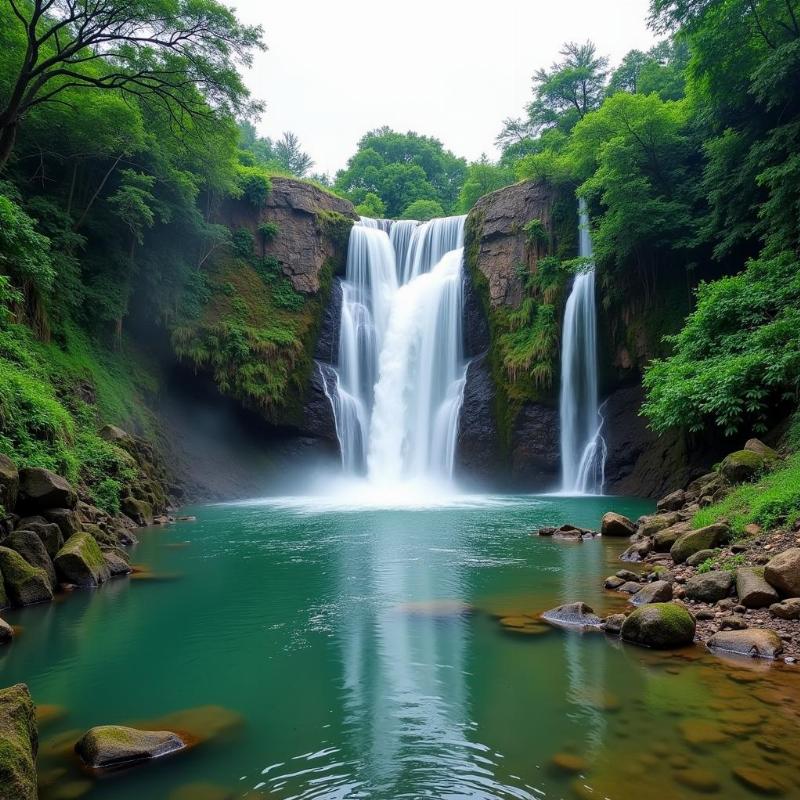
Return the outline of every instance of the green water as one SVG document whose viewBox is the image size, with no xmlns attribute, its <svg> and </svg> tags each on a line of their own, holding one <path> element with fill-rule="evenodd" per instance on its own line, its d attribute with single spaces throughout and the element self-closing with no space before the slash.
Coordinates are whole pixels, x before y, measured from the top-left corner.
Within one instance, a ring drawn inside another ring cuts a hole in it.
<svg viewBox="0 0 800 800">
<path fill-rule="evenodd" d="M 769 755 L 790 794 L 798 791 L 796 768 L 781 761 L 780 750 L 759 749 L 769 713 L 796 731 L 796 707 L 778 700 L 794 676 L 776 672 L 751 673 L 691 650 L 665 656 L 609 642 L 604 635 L 551 632 L 530 637 L 512 633 L 497 618 L 539 611 L 580 598 L 602 612 L 620 604 L 619 596 L 602 591 L 602 577 L 618 569 L 622 541 L 559 542 L 528 535 L 540 525 L 565 522 L 596 527 L 602 512 L 613 509 L 634 517 L 650 509 L 645 502 L 624 499 L 503 497 L 431 509 L 320 509 L 313 505 L 258 504 L 193 508 L 197 521 L 144 532 L 133 558 L 162 580 L 116 580 L 93 592 L 75 592 L 56 604 L 6 614 L 23 632 L 11 646 L 0 650 L 0 685 L 27 681 L 37 703 L 63 706 L 67 715 L 42 728 L 42 770 L 58 769 L 46 799 L 69 785 L 86 789 L 91 800 L 163 799 L 187 784 L 209 783 L 229 790 L 233 797 L 318 798 L 625 798 L 698 797 L 675 778 L 697 766 L 710 769 L 726 797 L 755 797 L 730 775 L 735 764 Z M 151 720 L 173 711 L 213 704 L 240 714 L 242 724 L 182 755 L 90 784 L 63 758 L 52 754 L 60 733 L 68 743 L 91 725 Z M 698 719 L 723 731 L 723 741 L 688 744 Z M 571 753 L 584 760 L 575 774 L 558 770 L 550 761 L 556 753 Z M 751 676 L 766 698 L 755 701 Z M 780 727 L 770 720 L 770 736 L 780 738 Z M 181 797 L 204 797 L 197 787 Z"/>
</svg>

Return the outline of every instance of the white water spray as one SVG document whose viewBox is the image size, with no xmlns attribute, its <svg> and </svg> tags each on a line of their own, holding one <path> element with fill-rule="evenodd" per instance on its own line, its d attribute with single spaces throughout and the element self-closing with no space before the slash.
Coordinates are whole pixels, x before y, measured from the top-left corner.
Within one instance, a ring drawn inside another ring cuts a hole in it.
<svg viewBox="0 0 800 800">
<path fill-rule="evenodd" d="M 462 345 L 462 277 L 464 217 L 453 217 L 423 222 L 362 219 L 351 231 L 343 293 L 339 354 L 336 387 L 325 386 L 333 405 L 344 470 L 351 474 L 367 474 L 372 482 L 386 485 L 403 480 L 419 480 L 429 477 L 450 480 L 453 470 L 457 428 L 466 374 Z"/>
<path fill-rule="evenodd" d="M 576 276 L 565 309 L 562 343 L 560 408 L 562 479 L 562 491 L 568 493 L 602 493 L 605 476 L 606 443 L 602 435 L 603 419 L 598 403 L 598 374 L 594 263 L 590 262 L 589 267 Z M 579 200 L 579 253 L 582 258 L 592 259 L 592 250 L 588 217 L 585 201 Z"/>
</svg>

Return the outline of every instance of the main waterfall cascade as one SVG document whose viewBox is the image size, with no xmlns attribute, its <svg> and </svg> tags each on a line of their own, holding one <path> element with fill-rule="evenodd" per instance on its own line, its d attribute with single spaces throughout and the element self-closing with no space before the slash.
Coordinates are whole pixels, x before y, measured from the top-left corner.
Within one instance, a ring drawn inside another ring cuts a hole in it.
<svg viewBox="0 0 800 800">
<path fill-rule="evenodd" d="M 336 387 L 325 386 L 332 403 L 344 471 L 354 475 L 367 475 L 373 482 L 386 484 L 429 477 L 448 479 L 452 477 L 458 420 L 466 375 L 462 341 L 462 280 L 464 216 L 437 219 L 426 222 L 361 219 L 351 230 L 343 292 Z"/>
<path fill-rule="evenodd" d="M 576 276 L 565 308 L 562 341 L 560 409 L 560 445 L 562 465 L 562 492 L 580 494 L 602 494 L 605 475 L 606 444 L 602 435 L 603 425 L 602 408 L 598 406 L 598 370 L 594 264 L 591 260 L 587 269 Z M 592 259 L 592 247 L 586 203 L 581 199 L 579 203 L 579 255 L 586 259 Z"/>
</svg>

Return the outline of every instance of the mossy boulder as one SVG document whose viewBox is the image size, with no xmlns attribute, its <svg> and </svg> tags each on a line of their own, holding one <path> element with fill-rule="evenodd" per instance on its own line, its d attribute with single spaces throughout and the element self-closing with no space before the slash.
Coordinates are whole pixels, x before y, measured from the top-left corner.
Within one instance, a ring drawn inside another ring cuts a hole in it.
<svg viewBox="0 0 800 800">
<path fill-rule="evenodd" d="M 122 499 L 121 504 L 121 511 L 125 514 L 139 526 L 153 525 L 153 513 L 152 506 L 146 501 L 129 496 Z"/>
<path fill-rule="evenodd" d="M 17 552 L 32 566 L 44 570 L 48 577 L 51 587 L 55 588 L 57 584 L 56 575 L 52 560 L 41 538 L 33 531 L 18 530 L 11 534 L 4 544 Z M 59 536 L 61 531 L 55 526 Z"/>
<path fill-rule="evenodd" d="M 13 510 L 16 504 L 19 486 L 19 473 L 14 463 L 6 456 L 0 453 L 0 506 L 4 507 L 7 511 Z"/>
<path fill-rule="evenodd" d="M 768 460 L 776 460 L 780 458 L 779 453 L 775 450 L 756 438 L 752 438 L 746 442 L 744 449 L 755 453 Z"/>
<path fill-rule="evenodd" d="M 685 646 L 693 643 L 696 625 L 694 617 L 682 606 L 675 603 L 653 603 L 638 608 L 627 617 L 621 628 L 621 639 L 631 643 L 656 649 L 667 649 Z"/>
<path fill-rule="evenodd" d="M 684 563 L 688 557 L 701 550 L 714 549 L 728 542 L 731 536 L 730 528 L 726 525 L 721 523 L 716 523 L 700 529 L 686 533 L 679 537 L 671 547 L 669 552 L 675 563 Z"/>
<path fill-rule="evenodd" d="M 642 518 L 639 532 L 640 536 L 645 538 L 654 536 L 655 534 L 680 522 L 681 518 L 680 514 L 673 512 L 647 516 Z"/>
<path fill-rule="evenodd" d="M 28 468 L 20 470 L 19 476 L 19 490 L 17 506 L 19 511 L 36 513 L 51 508 L 74 508 L 77 502 L 77 495 L 74 489 L 66 479 L 49 470 L 41 468 Z"/>
<path fill-rule="evenodd" d="M 17 552 L 7 547 L 0 547 L 0 571 L 2 575 L 7 595 L 12 604 L 22 606 L 51 600 L 53 596 L 53 590 L 49 579 L 45 571 L 30 564 Z"/>
<path fill-rule="evenodd" d="M 677 540 L 689 530 L 689 524 L 685 522 L 681 522 L 667 528 L 657 533 L 653 537 L 653 549 L 657 552 L 669 552 Z"/>
<path fill-rule="evenodd" d="M 729 454 L 722 462 L 720 466 L 720 473 L 729 483 L 736 484 L 751 481 L 758 477 L 766 468 L 768 461 L 764 456 L 751 450 L 740 450 Z"/>
<path fill-rule="evenodd" d="M 636 533 L 636 525 L 628 518 L 614 512 L 607 512 L 603 517 L 601 523 L 601 535 L 611 537 L 629 537 Z"/>
<path fill-rule="evenodd" d="M 38 747 L 38 737 L 34 704 L 27 686 L 23 684 L 18 684 L 0 691 L 0 800 L 37 800 L 37 788 L 36 759 Z"/>
<path fill-rule="evenodd" d="M 109 579 L 110 575 L 109 568 L 97 542 L 89 533 L 79 532 L 70 537 L 58 553 L 54 561 L 57 573 L 63 581 L 83 587 L 90 587 L 99 585 Z"/>
<path fill-rule="evenodd" d="M 75 744 L 75 751 L 87 767 L 98 770 L 108 770 L 131 766 L 178 752 L 186 748 L 187 744 L 179 735 L 171 731 L 148 731 L 123 726 L 110 725 L 93 727 Z"/>
</svg>

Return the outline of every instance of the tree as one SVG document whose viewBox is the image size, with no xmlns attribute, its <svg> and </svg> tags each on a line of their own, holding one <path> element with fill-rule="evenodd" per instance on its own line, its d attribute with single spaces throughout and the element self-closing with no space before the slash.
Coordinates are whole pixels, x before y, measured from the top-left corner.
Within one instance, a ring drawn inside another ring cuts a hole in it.
<svg viewBox="0 0 800 800">
<path fill-rule="evenodd" d="M 468 168 L 466 178 L 460 192 L 458 208 L 461 213 L 468 213 L 480 197 L 514 182 L 514 172 L 511 167 L 490 162 L 484 153 L 479 161 L 471 163 Z"/>
<path fill-rule="evenodd" d="M 186 118 L 211 120 L 219 114 L 249 114 L 248 93 L 236 68 L 237 63 L 249 64 L 253 48 L 262 48 L 261 28 L 241 25 L 231 11 L 214 0 L 138 0 L 129 4 L 103 0 L 8 0 L 12 13 L 3 17 L 13 22 L 15 30 L 2 36 L 24 40 L 22 56 L 8 87 L 4 87 L 0 112 L 0 169 L 5 165 L 12 151 L 20 123 L 35 107 L 60 101 L 63 94 L 72 89 L 113 91 L 145 103 L 158 102 L 168 109 L 173 123 L 183 128 Z"/>
<path fill-rule="evenodd" d="M 385 217 L 386 213 L 386 205 L 378 195 L 373 192 L 368 192 L 361 203 L 357 205 L 355 210 L 361 216 L 381 219 Z"/>
<path fill-rule="evenodd" d="M 368 192 L 377 195 L 386 206 L 386 213 L 393 218 L 402 214 L 409 204 L 419 199 L 438 201 L 445 213 L 453 213 L 457 207 L 458 195 L 466 173 L 466 162 L 445 149 L 439 140 L 410 132 L 403 134 L 384 127 L 369 132 L 360 140 L 357 151 L 348 162 L 347 167 L 337 174 L 335 188 L 357 204 L 363 203 Z"/>
<path fill-rule="evenodd" d="M 301 149 L 299 137 L 291 131 L 283 132 L 280 139 L 273 145 L 274 158 L 281 167 L 293 175 L 303 177 L 314 164 L 310 156 Z"/>
<path fill-rule="evenodd" d="M 401 219 L 424 221 L 444 216 L 444 210 L 438 201 L 432 200 L 418 199 L 408 205 L 401 215 Z"/>
</svg>

